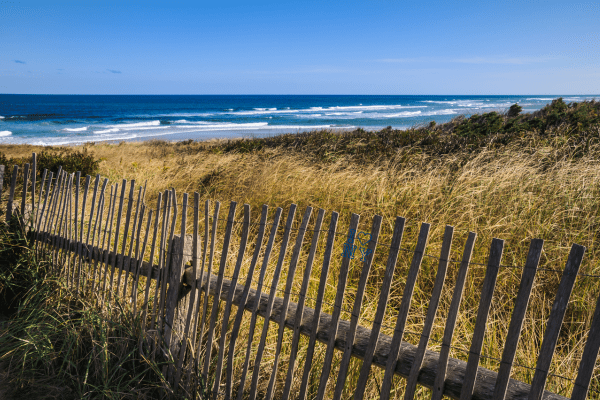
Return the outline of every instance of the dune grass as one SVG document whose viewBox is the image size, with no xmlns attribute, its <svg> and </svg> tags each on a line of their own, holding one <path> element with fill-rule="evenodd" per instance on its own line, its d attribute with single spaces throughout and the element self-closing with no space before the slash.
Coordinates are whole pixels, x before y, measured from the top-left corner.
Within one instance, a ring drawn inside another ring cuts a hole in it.
<svg viewBox="0 0 600 400">
<path fill-rule="evenodd" d="M 261 206 L 284 207 L 284 219 L 290 203 L 298 204 L 297 225 L 307 205 L 341 213 L 338 231 L 345 232 L 351 213 L 361 214 L 360 230 L 369 231 L 373 215 L 383 215 L 384 221 L 380 242 L 389 244 L 395 216 L 406 216 L 408 224 L 403 247 L 414 248 L 421 221 L 433 224 L 427 254 L 439 255 L 445 224 L 456 227 L 451 259 L 459 260 L 469 231 L 478 233 L 473 262 L 485 264 L 492 237 L 506 240 L 502 266 L 523 266 L 531 238 L 545 239 L 540 267 L 563 270 L 571 244 L 576 243 L 588 247 L 580 272 L 600 276 L 600 249 L 597 242 L 600 237 L 600 131 L 596 120 L 598 104 L 586 105 L 568 105 L 566 109 L 559 103 L 537 115 L 513 116 L 499 114 L 452 121 L 453 125 L 420 127 L 406 133 L 390 130 L 374 133 L 359 131 L 349 134 L 329 132 L 236 141 L 186 142 L 173 143 L 161 141 L 77 146 L 70 151 L 85 149 L 100 161 L 99 172 L 115 183 L 125 178 L 147 183 L 146 199 L 152 208 L 159 191 L 173 187 L 178 194 L 199 192 L 202 200 L 221 201 L 224 218 L 229 200 L 251 204 L 255 223 Z M 546 389 L 566 396 L 570 394 L 591 320 L 600 290 L 600 278 L 578 276 L 550 372 L 568 379 L 550 376 Z M 530 383 L 536 362 L 546 322 L 560 278 L 560 272 L 540 271 L 537 275 L 516 358 L 512 378 Z M 501 268 L 489 318 L 482 354 L 500 359 L 521 274 L 520 268 Z M 485 267 L 474 265 L 470 270 L 453 343 L 457 348 L 468 348 L 473 330 Z M 405 340 L 417 345 L 433 284 L 438 261 L 425 259 L 417 284 L 407 326 Z M 383 245 L 376 256 L 361 314 L 361 325 L 369 327 L 376 309 L 387 253 Z M 400 255 L 384 324 L 393 328 L 410 260 L 409 252 Z M 438 350 L 459 265 L 451 263 L 429 349 Z M 268 381 L 277 329 L 271 327 L 266 357 L 261 366 L 263 387 Z M 362 361 L 353 359 L 343 397 L 351 398 Z M 12 157 L 25 157 L 41 149 L 30 146 L 0 146 L 0 150 Z M 324 345 L 318 345 L 309 394 L 317 392 L 319 366 L 324 353 Z M 374 369 L 368 384 L 366 397 L 377 397 L 382 373 Z M 333 302 L 336 275 L 339 271 L 339 259 L 334 259 L 325 300 Z M 358 278 L 357 270 L 350 273 L 345 308 L 351 309 Z M 315 298 L 320 270 L 315 267 L 308 295 Z M 596 370 L 592 381 L 593 397 L 600 392 L 600 370 Z M 397 399 L 403 395 L 403 380 L 396 377 L 394 392 Z M 497 371 L 498 361 L 485 357 L 480 364 Z M 238 339 L 236 365 L 240 365 L 245 343 Z M 450 356 L 466 360 L 467 354 L 454 348 Z M 266 282 L 270 282 L 276 256 L 272 256 Z M 416 398 L 428 398 L 427 389 L 420 388 Z M 285 379 L 286 366 L 284 357 L 281 380 Z M 470 134 L 455 128 L 468 125 Z M 245 276 L 249 263 L 244 263 L 241 276 Z M 187 232 L 192 230 L 190 209 Z M 298 365 L 303 366 L 303 353 L 299 354 Z M 230 254 L 237 253 L 235 240 Z M 306 248 L 299 265 L 306 261 Z M 300 278 L 293 284 L 298 292 Z M 327 392 L 333 394 L 333 382 Z M 233 270 L 230 262 L 226 274 Z M 337 374 L 335 365 L 331 381 Z M 491 125 L 496 131 L 485 131 Z"/>
<path fill-rule="evenodd" d="M 0 393 L 3 399 L 84 399 L 97 398 L 120 399 L 152 399 L 164 396 L 166 384 L 160 373 L 160 364 L 139 355 L 138 340 L 139 321 L 116 305 L 110 308 L 96 306 L 96 295 L 86 291 L 81 297 L 66 288 L 65 281 L 52 272 L 55 268 L 48 257 L 36 254 L 24 232 L 18 228 L 8 229 L 3 223 L 0 227 L 0 260 L 2 267 L 0 274 L 0 295 L 4 296 L 2 313 L 6 313 L 5 319 L 0 326 Z"/>
</svg>

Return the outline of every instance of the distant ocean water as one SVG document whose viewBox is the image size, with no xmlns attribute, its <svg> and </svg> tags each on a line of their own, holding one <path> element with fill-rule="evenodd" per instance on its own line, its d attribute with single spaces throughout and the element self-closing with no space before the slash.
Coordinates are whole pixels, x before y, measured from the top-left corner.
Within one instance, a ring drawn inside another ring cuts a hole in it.
<svg viewBox="0 0 600 400">
<path fill-rule="evenodd" d="M 87 142 L 147 140 L 156 138 L 170 140 L 246 137 L 258 137 L 320 129 L 353 129 L 359 127 L 369 130 L 390 126 L 401 129 L 434 121 L 438 123 L 446 122 L 457 116 L 494 111 L 503 111 L 516 102 L 523 107 L 523 112 L 531 112 L 540 109 L 557 97 L 562 97 L 567 102 L 578 102 L 599 96 L 393 96 L 343 95 L 121 95 L 0 95 L 0 144 L 66 145 Z"/>
</svg>

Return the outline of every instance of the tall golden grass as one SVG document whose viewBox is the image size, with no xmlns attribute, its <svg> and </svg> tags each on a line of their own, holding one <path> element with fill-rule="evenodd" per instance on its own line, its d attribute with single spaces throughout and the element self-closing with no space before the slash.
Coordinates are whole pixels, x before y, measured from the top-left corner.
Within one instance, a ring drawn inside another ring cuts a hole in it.
<svg viewBox="0 0 600 400">
<path fill-rule="evenodd" d="M 339 232 L 346 230 L 351 212 L 361 215 L 360 230 L 369 231 L 371 219 L 376 214 L 384 217 L 384 225 L 379 242 L 389 244 L 395 216 L 406 216 L 408 224 L 403 247 L 414 248 L 420 222 L 432 223 L 428 254 L 439 255 L 445 224 L 456 227 L 451 258 L 460 259 L 468 231 L 475 231 L 478 235 L 472 262 L 485 264 L 492 238 L 505 239 L 502 266 L 523 266 L 531 238 L 540 238 L 546 241 L 540 267 L 563 270 L 572 242 L 588 247 L 580 272 L 600 276 L 598 240 L 600 224 L 600 151 L 588 148 L 583 156 L 575 150 L 570 152 L 556 145 L 511 146 L 443 156 L 415 154 L 357 164 L 348 155 L 331 162 L 317 162 L 309 155 L 282 149 L 268 149 L 244 154 L 194 151 L 194 142 L 186 145 L 163 142 L 87 145 L 88 149 L 101 160 L 100 173 L 116 183 L 124 178 L 147 184 L 146 202 L 152 207 L 159 191 L 174 187 L 178 194 L 199 192 L 202 200 L 221 201 L 223 219 L 229 200 L 251 204 L 255 221 L 263 204 L 286 209 L 292 203 L 298 204 L 297 223 L 307 206 L 340 212 Z M 569 379 L 550 376 L 547 390 L 569 396 L 600 289 L 600 278 L 582 276 L 577 279 L 550 372 Z M 546 323 L 560 278 L 560 272 L 540 271 L 537 275 L 515 362 L 523 367 L 513 368 L 513 378 L 526 382 L 532 379 L 537 359 Z M 520 268 L 501 268 L 488 321 L 483 354 L 500 359 L 521 275 Z M 453 343 L 458 348 L 469 348 L 485 267 L 474 265 L 470 271 Z M 407 331 L 419 333 L 426 313 L 437 266 L 437 260 L 425 259 L 412 302 Z M 375 260 L 361 314 L 361 325 L 369 327 L 375 314 L 387 251 L 382 245 Z M 451 263 L 429 349 L 438 350 L 458 268 Z M 393 327 L 411 254 L 401 253 L 384 322 Z M 352 396 L 361 360 L 352 360 L 344 397 Z M 264 364 L 264 386 L 268 382 L 276 335 L 273 327 Z M 0 150 L 14 157 L 30 155 L 36 148 L 29 146 L 0 146 Z M 382 374 L 375 369 L 366 390 L 370 397 L 377 397 Z M 355 270 L 350 275 L 345 309 L 351 309 L 358 276 Z M 326 298 L 332 303 L 339 260 L 332 266 Z M 309 293 L 309 297 L 316 297 L 319 269 L 317 259 Z M 481 364 L 488 369 L 498 370 L 498 360 L 483 357 Z M 394 391 L 397 398 L 403 396 L 403 380 L 396 378 Z M 592 383 L 592 389 L 600 390 L 600 372 L 597 368 Z M 466 360 L 467 354 L 455 348 L 450 356 Z M 404 340 L 417 345 L 419 335 L 407 334 Z M 324 355 L 324 345 L 319 345 L 315 366 Z M 427 390 L 421 388 L 415 398 L 428 398 Z M 279 370 L 284 380 L 286 369 L 284 362 Z M 239 339 L 236 349 L 244 347 L 246 341 Z M 296 365 L 304 366 L 302 353 Z M 190 210 L 187 232 L 192 229 Z M 316 391 L 318 376 L 309 393 Z M 296 293 L 301 280 L 297 271 Z M 305 250 L 299 268 L 307 258 Z M 270 282 L 272 270 L 267 275 L 266 282 Z M 247 262 L 240 276 L 245 277 Z M 392 330 L 384 327 L 384 333 L 391 334 Z"/>
</svg>

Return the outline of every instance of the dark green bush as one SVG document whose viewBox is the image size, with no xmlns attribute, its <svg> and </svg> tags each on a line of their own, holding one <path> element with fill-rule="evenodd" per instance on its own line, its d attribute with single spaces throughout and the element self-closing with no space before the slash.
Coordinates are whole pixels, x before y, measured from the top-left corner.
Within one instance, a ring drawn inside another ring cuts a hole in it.
<svg viewBox="0 0 600 400">
<path fill-rule="evenodd" d="M 507 115 L 507 117 L 512 118 L 516 117 L 521 113 L 522 109 L 522 107 L 517 104 L 513 104 L 509 109 Z"/>
<path fill-rule="evenodd" d="M 57 152 L 47 151 L 45 150 L 37 155 L 37 172 L 40 177 L 42 172 L 45 168 L 52 172 L 56 172 L 61 165 L 62 169 L 69 173 L 80 171 L 82 176 L 89 175 L 94 175 L 98 172 L 100 160 L 95 160 L 93 154 L 89 154 L 86 147 L 81 151 L 65 150 Z M 0 152 L 0 165 L 5 165 L 5 181 L 7 180 L 6 175 L 12 172 L 13 165 L 18 165 L 21 169 L 25 163 L 32 164 L 32 157 L 20 158 L 10 158 Z"/>
<path fill-rule="evenodd" d="M 42 151 L 37 158 L 37 168 L 38 172 L 48 169 L 49 171 L 56 172 L 60 165 L 66 172 L 71 173 L 80 171 L 82 176 L 89 175 L 95 175 L 99 168 L 100 160 L 95 160 L 92 154 L 89 154 L 85 148 L 83 151 L 76 151 L 53 153 L 46 151 Z"/>
</svg>

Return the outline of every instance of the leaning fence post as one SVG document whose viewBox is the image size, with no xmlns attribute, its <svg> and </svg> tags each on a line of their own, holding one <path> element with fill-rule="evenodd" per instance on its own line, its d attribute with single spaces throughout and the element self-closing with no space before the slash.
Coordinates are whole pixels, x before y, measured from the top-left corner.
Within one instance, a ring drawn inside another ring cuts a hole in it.
<svg viewBox="0 0 600 400">
<path fill-rule="evenodd" d="M 23 224 L 25 224 L 25 210 L 26 204 L 27 190 L 29 175 L 29 168 L 30 166 L 27 162 L 24 166 L 22 196 L 21 207 L 20 212 L 21 210 L 21 218 L 23 218 Z"/>
<path fill-rule="evenodd" d="M 190 287 L 183 287 L 183 277 L 184 267 L 191 259 L 193 235 L 187 235 L 184 241 L 181 235 L 174 235 L 171 247 L 173 251 L 171 263 L 173 267 L 168 278 L 168 288 L 167 300 L 165 306 L 165 342 L 169 349 L 172 356 L 175 357 L 179 354 L 179 350 L 183 339 L 182 335 L 188 311 L 190 292 Z"/>
<path fill-rule="evenodd" d="M 171 249 L 173 249 L 170 272 L 167 277 L 168 281 L 168 290 L 165 305 L 165 324 L 164 333 L 165 343 L 168 347 L 172 356 L 175 357 L 179 354 L 180 341 L 184 339 L 182 334 L 185 327 L 185 320 L 187 316 L 190 292 L 190 288 L 188 286 L 184 292 L 182 289 L 182 279 L 185 264 L 191 260 L 192 248 L 192 239 L 191 235 L 186 235 L 186 216 L 188 196 L 185 192 L 183 196 L 182 222 L 181 235 L 175 235 L 171 244 Z"/>
<path fill-rule="evenodd" d="M 6 216 L 6 222 L 9 224 L 12 218 L 13 204 L 13 203 L 16 185 L 17 176 L 19 167 L 15 164 L 13 171 L 8 201 L 7 205 Z"/>
<path fill-rule="evenodd" d="M 33 229 L 35 220 L 35 194 L 37 178 L 36 173 L 37 175 L 37 157 L 35 152 L 33 153 L 32 154 L 32 183 L 31 204 L 32 204 L 31 209 L 31 229 Z"/>
<path fill-rule="evenodd" d="M 4 174 L 5 170 L 5 166 L 4 165 L 0 165 L 0 203 L 1 201 L 2 192 L 3 186 Z"/>
<path fill-rule="evenodd" d="M 600 347 L 600 297 L 598 297 L 594 314 L 584 351 L 579 366 L 579 370 L 571 396 L 571 400 L 585 400 L 588 392 L 596 361 Z"/>
<path fill-rule="evenodd" d="M 546 327 L 542 344 L 536 365 L 535 373 L 531 385 L 531 391 L 528 398 L 530 400 L 541 400 L 543 395 L 546 382 L 549 372 L 549 370 L 564 317 L 579 269 L 586 249 L 585 247 L 577 244 L 573 244 L 563 273 Z"/>
</svg>

